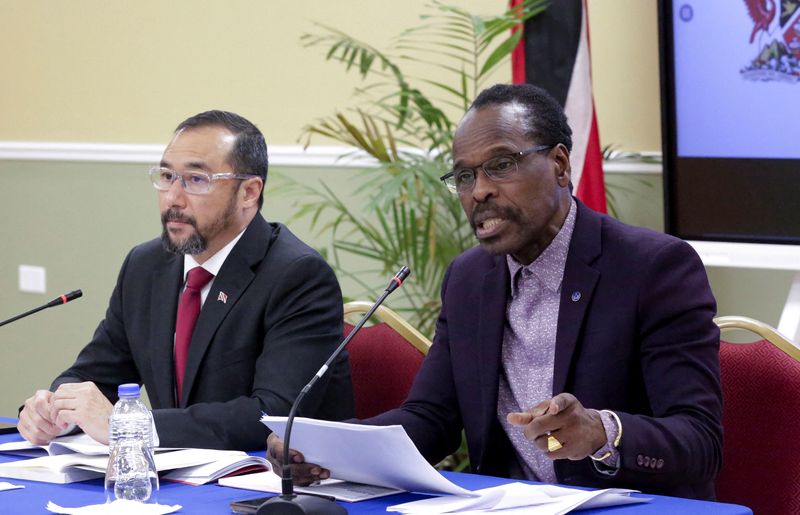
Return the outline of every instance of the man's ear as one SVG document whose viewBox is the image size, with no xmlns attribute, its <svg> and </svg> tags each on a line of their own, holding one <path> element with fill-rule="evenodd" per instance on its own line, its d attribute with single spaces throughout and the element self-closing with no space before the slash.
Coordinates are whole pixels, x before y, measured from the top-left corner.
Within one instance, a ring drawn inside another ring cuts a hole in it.
<svg viewBox="0 0 800 515">
<path fill-rule="evenodd" d="M 264 184 L 263 180 L 259 177 L 252 177 L 243 181 L 244 183 L 241 189 L 243 193 L 243 200 L 245 207 L 257 206 Z"/>
<path fill-rule="evenodd" d="M 571 172 L 570 153 L 564 144 L 558 143 L 551 151 L 555 165 L 556 179 L 559 185 L 563 187 L 568 187 L 571 180 Z"/>
</svg>

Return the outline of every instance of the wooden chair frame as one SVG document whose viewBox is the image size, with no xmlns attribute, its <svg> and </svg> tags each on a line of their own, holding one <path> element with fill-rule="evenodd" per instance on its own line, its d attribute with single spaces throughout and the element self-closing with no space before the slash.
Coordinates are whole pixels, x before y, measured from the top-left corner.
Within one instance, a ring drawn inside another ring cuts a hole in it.
<svg viewBox="0 0 800 515">
<path fill-rule="evenodd" d="M 383 306 L 379 306 L 373 316 L 393 329 L 424 355 L 427 355 L 429 349 L 432 344 L 425 336 L 394 311 L 387 307 Z M 349 315 L 360 314 L 364 314 L 371 308 L 372 303 L 364 301 L 352 301 L 344 304 L 344 318 L 347 319 Z"/>
</svg>

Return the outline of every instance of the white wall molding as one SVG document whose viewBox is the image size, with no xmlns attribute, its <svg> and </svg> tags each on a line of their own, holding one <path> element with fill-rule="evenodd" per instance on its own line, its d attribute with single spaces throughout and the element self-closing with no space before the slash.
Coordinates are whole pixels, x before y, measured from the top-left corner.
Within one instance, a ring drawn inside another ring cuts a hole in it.
<svg viewBox="0 0 800 515">
<path fill-rule="evenodd" d="M 49 142 L 17 142 L 1 141 L 0 146 L 0 160 L 46 161 L 87 162 L 146 163 L 158 163 L 165 145 L 90 143 Z"/>
<path fill-rule="evenodd" d="M 154 164 L 159 162 L 165 146 L 161 144 L 72 143 L 68 142 L 24 142 L 0 141 L 0 160 L 90 162 L 131 163 Z M 299 145 L 269 145 L 270 164 L 278 166 L 363 168 L 376 166 L 376 162 L 364 154 L 343 146 L 311 146 L 305 149 Z M 604 162 L 604 172 L 611 174 L 639 173 L 652 174 L 661 174 L 662 166 L 658 163 L 647 163 L 634 159 L 617 159 Z M 647 156 L 658 157 L 658 153 L 648 151 Z"/>
<path fill-rule="evenodd" d="M 605 174 L 649 174 L 660 175 L 663 170 L 662 163 L 651 163 L 634 160 L 617 161 L 613 160 L 611 161 L 604 161 L 603 168 Z"/>
<path fill-rule="evenodd" d="M 47 161 L 132 163 L 153 164 L 158 163 L 165 147 L 161 144 L 121 144 L 99 143 L 43 142 L 20 142 L 0 141 L 0 160 Z M 316 146 L 305 149 L 299 145 L 271 145 L 269 148 L 270 164 L 284 166 L 369 167 L 375 164 L 367 158 L 356 154 L 348 147 L 326 146 Z"/>
</svg>

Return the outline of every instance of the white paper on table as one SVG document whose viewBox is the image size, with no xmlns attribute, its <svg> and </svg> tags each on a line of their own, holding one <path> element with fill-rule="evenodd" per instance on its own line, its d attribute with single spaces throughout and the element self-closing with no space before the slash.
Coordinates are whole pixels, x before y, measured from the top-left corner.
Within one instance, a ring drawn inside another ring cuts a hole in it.
<svg viewBox="0 0 800 515">
<path fill-rule="evenodd" d="M 0 491 L 19 489 L 26 488 L 22 485 L 16 485 L 6 482 L 4 482 L 0 481 Z"/>
<path fill-rule="evenodd" d="M 630 497 L 631 490 L 617 489 L 595 490 L 581 490 L 551 485 L 533 485 L 522 483 L 510 483 L 496 487 L 475 491 L 481 495 L 481 499 L 471 503 L 463 498 L 448 496 L 421 500 L 388 507 L 386 511 L 420 514 L 447 513 L 458 513 L 462 515 L 485 513 L 489 511 L 502 511 L 503 515 L 531 514 L 536 515 L 561 515 L 577 509 L 585 509 L 636 503 L 649 501 L 649 499 Z"/>
<path fill-rule="evenodd" d="M 40 456 L 46 454 L 52 456 L 73 453 L 78 453 L 86 455 L 108 455 L 109 451 L 108 446 L 98 442 L 85 433 L 58 437 L 52 440 L 49 445 L 42 446 L 33 444 L 25 440 L 0 444 L 0 453 L 7 453 L 20 454 L 30 456 Z"/>
<path fill-rule="evenodd" d="M 455 496 L 444 496 L 424 499 L 387 507 L 387 511 L 418 514 L 435 513 L 467 512 L 505 509 L 523 506 L 527 508 L 540 504 L 557 503 L 558 499 L 552 497 L 537 487 L 539 485 L 530 485 L 516 482 L 474 491 L 480 497 L 467 498 Z"/>
<path fill-rule="evenodd" d="M 402 490 L 389 488 L 329 478 L 307 487 L 294 486 L 294 493 L 307 493 L 332 496 L 337 500 L 348 502 L 357 502 L 391 495 L 404 492 Z M 218 485 L 223 486 L 272 493 L 282 493 L 282 486 L 281 477 L 270 471 L 219 478 Z"/>
<path fill-rule="evenodd" d="M 55 472 L 63 471 L 71 467 L 75 467 L 86 470 L 104 473 L 108 463 L 109 455 L 87 455 L 72 453 L 49 456 L 9 462 L 3 464 L 4 470 L 11 469 L 43 469 Z M 246 456 L 245 452 L 239 451 L 204 449 L 183 449 L 174 451 L 155 453 L 154 458 L 157 472 L 206 464 L 230 455 L 239 455 Z"/>
<path fill-rule="evenodd" d="M 110 513 L 117 515 L 164 515 L 176 512 L 183 507 L 180 505 L 167 505 L 140 503 L 134 501 L 117 499 L 110 503 L 91 505 L 71 508 L 58 506 L 50 500 L 45 508 L 53 513 L 69 515 L 106 515 Z"/>
<path fill-rule="evenodd" d="M 290 446 L 302 452 L 307 462 L 317 464 L 330 470 L 332 477 L 354 482 L 400 489 L 415 492 L 472 496 L 476 494 L 452 483 L 433 468 L 422 456 L 401 426 L 375 426 L 326 421 L 297 417 L 293 424 Z M 260 420 L 283 439 L 287 417 L 265 416 Z"/>
</svg>

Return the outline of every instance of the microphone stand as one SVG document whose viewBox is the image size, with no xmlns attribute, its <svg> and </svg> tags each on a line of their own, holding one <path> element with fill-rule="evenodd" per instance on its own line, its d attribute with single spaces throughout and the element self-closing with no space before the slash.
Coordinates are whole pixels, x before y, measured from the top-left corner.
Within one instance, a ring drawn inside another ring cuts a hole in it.
<svg viewBox="0 0 800 515">
<path fill-rule="evenodd" d="M 75 290 L 60 296 L 44 305 L 38 307 L 8 319 L 0 322 L 0 327 L 45 309 L 48 308 L 64 304 L 70 301 L 82 297 L 82 290 Z"/>
<path fill-rule="evenodd" d="M 299 495 L 294 493 L 290 461 L 289 456 L 291 430 L 298 406 L 307 393 L 319 378 L 323 376 L 336 358 L 376 310 L 393 291 L 398 288 L 410 273 L 409 267 L 402 266 L 392 279 L 384 292 L 336 349 L 311 380 L 303 388 L 295 400 L 288 415 L 284 438 L 282 477 L 282 493 L 278 496 L 272 497 L 261 505 L 255 515 L 284 515 L 319 514 L 330 515 L 347 513 L 346 509 L 334 501 L 321 496 L 311 495 Z"/>
</svg>

